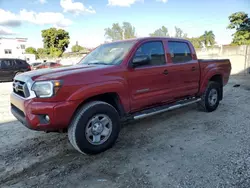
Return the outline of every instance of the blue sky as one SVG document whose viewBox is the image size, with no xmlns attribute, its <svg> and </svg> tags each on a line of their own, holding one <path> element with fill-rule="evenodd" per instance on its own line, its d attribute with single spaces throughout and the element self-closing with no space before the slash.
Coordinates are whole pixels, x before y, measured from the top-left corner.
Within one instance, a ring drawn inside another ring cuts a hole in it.
<svg viewBox="0 0 250 188">
<path fill-rule="evenodd" d="M 104 33 L 104 29 L 116 22 L 122 23 L 124 21 L 130 22 L 136 29 L 137 37 L 146 36 L 163 25 L 169 29 L 170 34 L 174 35 L 174 26 L 180 27 L 190 37 L 194 37 L 202 35 L 205 30 L 212 30 L 215 34 L 217 42 L 221 44 L 227 44 L 231 42 L 231 35 L 233 31 L 227 30 L 228 20 L 228 16 L 232 13 L 240 11 L 244 11 L 250 15 L 250 0 L 156 0 L 21 0 L 0 0 L 0 36 L 15 37 L 27 37 L 30 45 L 36 47 L 42 47 L 41 29 L 46 29 L 53 26 L 63 28 L 70 33 L 71 41 L 72 46 L 77 40 L 79 44 L 89 47 L 94 47 L 105 41 Z"/>
</svg>

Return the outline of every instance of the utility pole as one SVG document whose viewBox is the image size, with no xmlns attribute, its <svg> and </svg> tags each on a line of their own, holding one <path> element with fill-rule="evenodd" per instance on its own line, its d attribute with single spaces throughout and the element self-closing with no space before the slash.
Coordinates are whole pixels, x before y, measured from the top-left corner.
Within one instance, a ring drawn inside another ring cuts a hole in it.
<svg viewBox="0 0 250 188">
<path fill-rule="evenodd" d="M 249 73 L 249 69 L 248 56 L 248 47 L 250 46 L 246 45 L 245 56 L 244 70 L 244 75 L 250 74 Z"/>
</svg>

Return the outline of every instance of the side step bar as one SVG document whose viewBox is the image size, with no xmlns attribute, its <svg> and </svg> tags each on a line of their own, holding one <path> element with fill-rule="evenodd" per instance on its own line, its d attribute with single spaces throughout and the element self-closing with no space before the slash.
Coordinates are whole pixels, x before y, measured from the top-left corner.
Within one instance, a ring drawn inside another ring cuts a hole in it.
<svg viewBox="0 0 250 188">
<path fill-rule="evenodd" d="M 192 104 L 196 103 L 202 100 L 200 98 L 196 98 L 194 99 L 189 100 L 185 100 L 178 102 L 177 102 L 171 105 L 167 105 L 163 106 L 150 109 L 145 110 L 141 112 L 137 113 L 133 115 L 133 118 L 136 120 L 151 116 L 161 113 L 176 109 Z"/>
</svg>

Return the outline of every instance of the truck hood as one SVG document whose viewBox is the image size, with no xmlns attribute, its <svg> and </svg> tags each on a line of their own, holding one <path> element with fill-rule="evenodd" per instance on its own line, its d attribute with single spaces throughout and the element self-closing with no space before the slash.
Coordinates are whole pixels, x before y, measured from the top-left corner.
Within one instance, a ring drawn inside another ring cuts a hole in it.
<svg viewBox="0 0 250 188">
<path fill-rule="evenodd" d="M 17 80 L 24 81 L 32 79 L 33 81 L 38 80 L 48 80 L 59 79 L 66 76 L 70 75 L 75 74 L 92 71 L 98 69 L 104 68 L 108 66 L 106 65 L 73 65 L 75 66 L 61 67 L 62 68 L 45 69 L 35 70 L 27 72 L 18 75 L 13 79 Z"/>
</svg>

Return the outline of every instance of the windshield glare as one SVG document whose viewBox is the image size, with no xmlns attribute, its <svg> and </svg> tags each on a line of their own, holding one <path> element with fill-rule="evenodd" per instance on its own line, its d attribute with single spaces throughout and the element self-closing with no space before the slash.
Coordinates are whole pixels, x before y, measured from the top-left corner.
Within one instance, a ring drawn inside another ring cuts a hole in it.
<svg viewBox="0 0 250 188">
<path fill-rule="evenodd" d="M 80 64 L 97 64 L 114 65 L 121 64 L 121 63 L 127 54 L 134 44 L 136 42 L 132 41 L 124 41 L 122 42 L 118 42 L 106 44 L 104 44 L 98 47 L 89 54 L 83 59 L 78 63 Z"/>
</svg>

